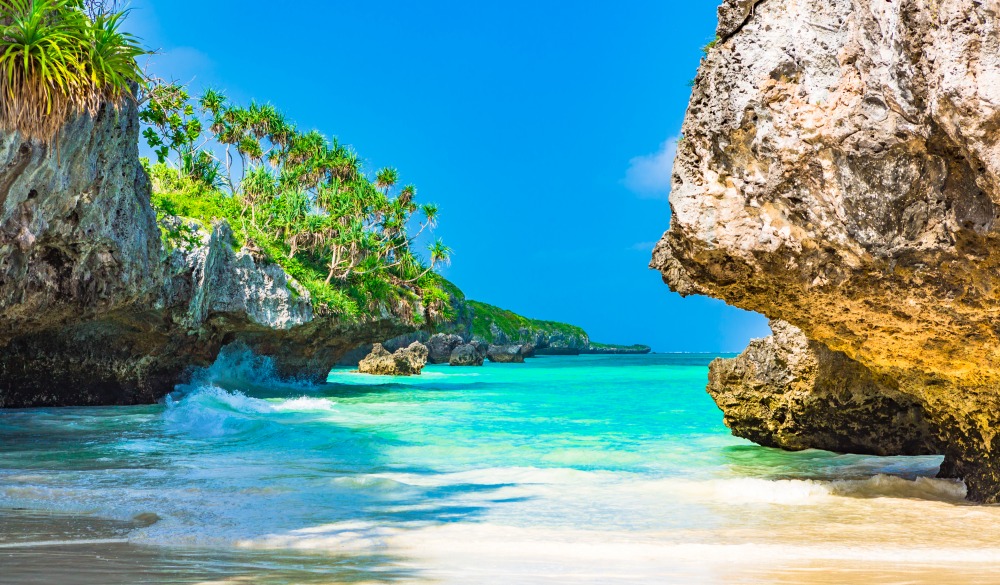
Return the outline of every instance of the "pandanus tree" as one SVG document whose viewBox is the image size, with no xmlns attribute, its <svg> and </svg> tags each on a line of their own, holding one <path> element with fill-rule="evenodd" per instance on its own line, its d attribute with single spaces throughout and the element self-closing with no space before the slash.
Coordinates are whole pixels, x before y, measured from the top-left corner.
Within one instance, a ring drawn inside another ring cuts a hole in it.
<svg viewBox="0 0 1000 585">
<path fill-rule="evenodd" d="M 163 90 L 163 97 L 178 98 L 165 115 L 148 114 L 147 140 L 152 144 L 172 132 L 185 137 L 184 149 L 200 143 L 199 133 L 207 132 L 223 153 L 225 181 L 229 194 L 242 211 L 236 215 L 249 237 L 266 240 L 282 249 L 280 257 L 322 270 L 324 283 L 363 291 L 372 303 L 387 291 L 418 288 L 421 278 L 446 259 L 450 251 L 440 243 L 431 249 L 430 267 L 425 267 L 413 252 L 416 238 L 436 225 L 438 210 L 434 204 L 418 204 L 416 187 L 410 184 L 397 189 L 400 173 L 393 167 L 380 168 L 372 179 L 365 175 L 357 153 L 315 131 L 299 132 L 274 106 L 252 103 L 247 108 L 230 104 L 221 93 L 209 89 L 197 101 L 198 111 L 207 120 L 198 127 L 187 120 L 198 115 L 188 107 L 186 94 Z M 158 125 L 152 123 L 161 119 L 179 121 L 180 134 L 169 123 Z M 181 164 L 177 169 L 197 180 L 201 179 Z"/>
<path fill-rule="evenodd" d="M 254 167 L 246 174 L 241 182 L 238 193 L 245 208 L 250 210 L 251 216 L 251 224 L 257 226 L 256 215 L 257 207 L 262 203 L 270 203 L 277 192 L 275 178 L 266 167 Z"/>
<path fill-rule="evenodd" d="M 380 189 L 382 189 L 384 194 L 388 195 L 389 190 L 393 188 L 398 181 L 398 171 L 392 167 L 386 167 L 379 170 L 376 175 L 376 186 Z"/>
<path fill-rule="evenodd" d="M 135 60 L 146 53 L 137 38 L 121 30 L 126 13 L 97 10 L 90 16 L 82 0 L 0 0 L 0 130 L 17 132 L 28 138 L 49 143 L 69 118 L 82 114 L 95 115 L 102 105 L 121 106 L 146 79 Z"/>
</svg>

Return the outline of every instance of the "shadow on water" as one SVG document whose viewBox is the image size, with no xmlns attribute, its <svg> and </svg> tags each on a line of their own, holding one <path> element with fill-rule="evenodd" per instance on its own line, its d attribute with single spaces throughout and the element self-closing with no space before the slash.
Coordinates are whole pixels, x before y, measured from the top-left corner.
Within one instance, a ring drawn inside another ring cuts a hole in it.
<svg viewBox="0 0 1000 585">
<path fill-rule="evenodd" d="M 943 456 L 881 456 L 838 453 L 812 449 L 794 452 L 754 445 L 736 445 L 722 448 L 720 452 L 730 472 L 738 477 L 778 481 L 783 480 L 821 482 L 829 487 L 829 492 L 842 497 L 864 498 L 892 497 L 919 500 L 931 500 L 966 506 L 964 485 L 960 481 L 936 478 Z"/>
<path fill-rule="evenodd" d="M 863 478 L 878 474 L 891 475 L 911 480 L 921 477 L 930 478 L 935 477 L 943 460 L 943 456 L 884 456 L 849 454 L 812 449 L 797 451 L 788 451 L 755 445 L 735 445 L 723 447 L 720 451 L 730 469 L 744 475 L 766 479 L 802 479 L 831 480 Z"/>
</svg>

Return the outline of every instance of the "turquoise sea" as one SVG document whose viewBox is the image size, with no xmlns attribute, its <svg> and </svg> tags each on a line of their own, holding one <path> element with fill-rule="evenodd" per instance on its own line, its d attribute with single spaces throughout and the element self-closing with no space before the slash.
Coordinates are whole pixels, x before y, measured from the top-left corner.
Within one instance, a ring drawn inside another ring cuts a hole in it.
<svg viewBox="0 0 1000 585">
<path fill-rule="evenodd" d="M 647 583 L 990 583 L 1000 581 L 1000 508 L 965 505 L 963 484 L 934 478 L 940 458 L 882 458 L 811 451 L 787 454 L 731 437 L 704 389 L 710 355 L 540 357 L 521 365 L 488 364 L 482 368 L 428 367 L 421 377 L 388 380 L 335 369 L 326 386 L 309 386 L 275 379 L 267 361 L 233 350 L 157 406 L 0 411 L 0 583 L 445 583 L 452 584 Z"/>
</svg>

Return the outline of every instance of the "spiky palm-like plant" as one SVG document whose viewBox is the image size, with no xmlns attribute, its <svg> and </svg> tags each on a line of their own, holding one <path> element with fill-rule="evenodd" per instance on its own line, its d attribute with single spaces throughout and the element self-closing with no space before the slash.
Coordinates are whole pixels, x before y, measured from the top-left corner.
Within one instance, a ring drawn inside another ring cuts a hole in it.
<svg viewBox="0 0 1000 585">
<path fill-rule="evenodd" d="M 452 252 L 451 248 L 445 245 L 441 239 L 438 239 L 428 247 L 430 254 L 431 268 L 435 267 L 440 264 L 450 264 Z"/>
<path fill-rule="evenodd" d="M 132 86 L 142 84 L 145 78 L 137 64 L 137 59 L 148 52 L 141 48 L 138 38 L 121 30 L 127 13 L 120 12 L 111 14 L 98 14 L 85 29 L 88 34 L 85 45 L 87 52 L 84 59 L 84 69 L 90 85 L 83 93 L 88 101 L 88 112 L 95 113 L 104 102 L 119 104 L 132 94 Z"/>
<path fill-rule="evenodd" d="M 388 194 L 388 192 L 398 181 L 398 171 L 392 167 L 385 167 L 377 172 L 375 184 L 378 188 L 383 189 L 384 194 Z"/>
<path fill-rule="evenodd" d="M 119 105 L 132 94 L 132 85 L 143 83 L 144 77 L 135 60 L 145 52 L 135 37 L 120 30 L 126 13 L 100 14 L 91 19 L 84 12 L 80 0 L 0 0 L 0 129 L 18 132 L 28 138 L 48 143 L 71 116 L 84 113 L 94 115 L 104 103 Z"/>
</svg>

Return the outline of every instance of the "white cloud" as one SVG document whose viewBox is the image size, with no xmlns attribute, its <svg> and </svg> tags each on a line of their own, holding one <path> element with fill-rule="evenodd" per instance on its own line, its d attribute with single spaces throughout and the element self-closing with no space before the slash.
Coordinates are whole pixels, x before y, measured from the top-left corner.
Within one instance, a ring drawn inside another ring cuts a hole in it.
<svg viewBox="0 0 1000 585">
<path fill-rule="evenodd" d="M 669 195 L 671 182 L 672 169 L 678 143 L 678 137 L 672 137 L 665 141 L 657 152 L 648 155 L 635 157 L 631 159 L 623 181 L 626 187 L 641 197 L 646 198 L 665 198 Z"/>
</svg>

